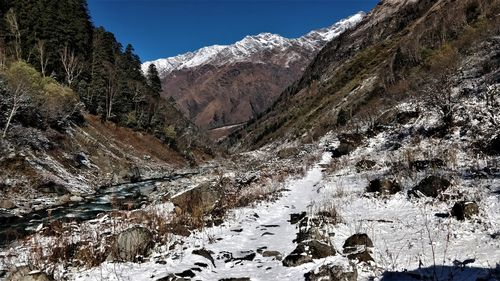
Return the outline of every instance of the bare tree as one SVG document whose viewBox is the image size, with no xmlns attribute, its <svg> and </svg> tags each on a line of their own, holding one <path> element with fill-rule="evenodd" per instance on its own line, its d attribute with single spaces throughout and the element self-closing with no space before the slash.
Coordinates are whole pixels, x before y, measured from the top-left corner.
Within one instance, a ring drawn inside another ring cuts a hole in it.
<svg viewBox="0 0 500 281">
<path fill-rule="evenodd" d="M 41 69 L 42 75 L 44 78 L 46 75 L 46 70 L 48 62 L 48 58 L 46 52 L 45 45 L 45 41 L 43 40 L 37 40 L 36 46 L 35 46 L 39 60 Z"/>
<path fill-rule="evenodd" d="M 7 12 L 6 17 L 6 21 L 8 25 L 10 31 L 14 38 L 14 53 L 15 57 L 17 60 L 21 60 L 22 56 L 21 43 L 21 37 L 20 30 L 17 19 L 16 15 L 13 9 L 12 8 Z"/>
<path fill-rule="evenodd" d="M 25 80 L 21 79 L 17 80 L 13 79 L 12 85 L 6 100 L 11 107 L 7 117 L 7 121 L 2 134 L 2 138 L 5 138 L 6 135 L 13 118 L 15 116 L 19 109 L 25 106 L 29 103 L 29 88 L 28 84 Z"/>
<path fill-rule="evenodd" d="M 105 119 L 108 120 L 112 117 L 112 113 L 114 102 L 118 92 L 118 81 L 116 67 L 113 63 L 107 66 L 108 77 L 106 93 L 106 114 Z"/>
<path fill-rule="evenodd" d="M 74 51 L 69 49 L 66 45 L 59 53 L 62 64 L 65 71 L 66 79 L 68 86 L 71 86 L 74 81 L 80 76 L 83 71 L 83 65 L 75 54 Z"/>
</svg>

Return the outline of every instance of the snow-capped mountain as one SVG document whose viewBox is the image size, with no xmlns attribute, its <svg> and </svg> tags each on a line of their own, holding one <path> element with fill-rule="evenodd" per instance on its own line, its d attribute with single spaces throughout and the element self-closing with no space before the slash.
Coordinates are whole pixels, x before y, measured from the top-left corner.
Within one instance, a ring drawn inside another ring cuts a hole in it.
<svg viewBox="0 0 500 281">
<path fill-rule="evenodd" d="M 202 48 L 196 51 L 169 58 L 144 63 L 142 67 L 145 72 L 151 63 L 155 64 L 162 80 L 164 97 L 173 97 L 181 110 L 187 117 L 199 126 L 205 129 L 210 129 L 244 123 L 267 109 L 278 97 L 284 89 L 300 77 L 306 67 L 320 50 L 331 40 L 346 30 L 355 26 L 364 18 L 365 13 L 361 12 L 328 27 L 310 32 L 299 38 L 289 39 L 276 34 L 266 33 L 246 37 L 231 45 L 216 45 Z M 212 135 L 215 139 L 223 136 L 229 132 L 225 130 L 217 130 L 217 136 Z"/>
<path fill-rule="evenodd" d="M 251 61 L 255 63 L 254 55 L 267 51 L 285 51 L 291 48 L 298 48 L 309 51 L 315 51 L 317 50 L 346 30 L 354 26 L 362 20 L 365 15 L 365 12 L 360 12 L 329 27 L 309 32 L 305 35 L 299 38 L 289 39 L 276 34 L 268 33 L 262 33 L 252 36 L 247 36 L 241 40 L 231 45 L 215 45 L 202 48 L 196 51 L 183 54 L 173 57 L 160 59 L 143 63 L 143 71 L 146 71 L 148 66 L 152 63 L 154 63 L 162 76 L 176 70 L 195 67 L 205 64 L 220 65 L 237 62 Z"/>
</svg>

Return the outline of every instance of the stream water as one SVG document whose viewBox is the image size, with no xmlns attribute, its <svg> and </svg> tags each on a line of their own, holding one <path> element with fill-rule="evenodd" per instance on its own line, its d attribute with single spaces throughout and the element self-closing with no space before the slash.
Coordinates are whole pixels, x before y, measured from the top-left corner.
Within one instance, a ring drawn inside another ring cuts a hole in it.
<svg viewBox="0 0 500 281">
<path fill-rule="evenodd" d="M 129 183 L 108 187 L 102 188 L 96 193 L 79 202 L 70 202 L 51 208 L 32 212 L 22 216 L 13 216 L 6 213 L 0 213 L 0 247 L 14 240 L 19 239 L 34 232 L 42 224 L 47 225 L 55 221 L 77 221 L 79 222 L 95 218 L 98 214 L 115 210 L 122 208 L 126 205 L 127 209 L 135 209 L 144 203 L 150 200 L 149 195 L 156 190 L 156 183 L 161 182 L 168 182 L 183 178 L 189 177 L 198 173 L 184 173 L 182 174 L 175 174 L 161 178 L 145 180 L 135 183 Z"/>
</svg>

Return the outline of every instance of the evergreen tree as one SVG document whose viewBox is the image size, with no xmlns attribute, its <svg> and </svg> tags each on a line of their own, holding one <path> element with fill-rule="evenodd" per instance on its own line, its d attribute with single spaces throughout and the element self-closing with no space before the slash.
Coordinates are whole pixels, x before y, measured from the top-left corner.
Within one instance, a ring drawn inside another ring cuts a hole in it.
<svg viewBox="0 0 500 281">
<path fill-rule="evenodd" d="M 148 84 L 149 85 L 152 92 L 153 96 L 159 96 L 162 90 L 161 81 L 159 77 L 159 74 L 155 65 L 154 64 L 150 64 L 148 68 L 147 76 Z"/>
</svg>

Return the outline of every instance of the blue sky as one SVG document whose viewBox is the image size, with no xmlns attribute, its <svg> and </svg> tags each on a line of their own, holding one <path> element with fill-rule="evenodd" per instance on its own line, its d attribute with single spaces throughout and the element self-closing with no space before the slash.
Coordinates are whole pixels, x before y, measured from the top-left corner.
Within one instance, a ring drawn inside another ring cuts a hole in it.
<svg viewBox="0 0 500 281">
<path fill-rule="evenodd" d="M 266 32 L 276 33 L 289 38 L 298 37 L 314 29 L 328 26 L 341 19 L 360 11 L 368 11 L 377 4 L 379 0 L 88 0 L 89 8 L 95 26 L 103 26 L 108 30 L 114 33 L 119 41 L 124 45 L 131 43 L 143 61 L 172 56 L 216 44 L 231 44 L 241 39 L 245 36 Z"/>
</svg>

